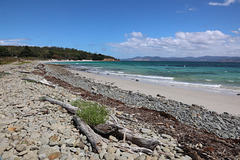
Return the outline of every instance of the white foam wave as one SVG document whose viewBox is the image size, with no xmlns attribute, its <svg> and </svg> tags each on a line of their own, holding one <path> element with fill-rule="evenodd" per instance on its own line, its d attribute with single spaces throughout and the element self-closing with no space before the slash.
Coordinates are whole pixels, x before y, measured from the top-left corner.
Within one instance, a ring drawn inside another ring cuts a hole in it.
<svg viewBox="0 0 240 160">
<path fill-rule="evenodd" d="M 86 69 L 86 71 L 96 74 L 106 75 L 111 76 L 119 77 L 125 79 L 134 80 L 138 79 L 141 82 L 152 83 L 162 85 L 166 85 L 180 87 L 197 89 L 204 90 L 209 90 L 209 91 L 217 93 L 224 92 L 232 94 L 238 93 L 240 92 L 240 88 L 235 89 L 231 88 L 226 88 L 226 87 L 219 84 L 213 84 L 195 83 L 178 81 L 174 80 L 174 77 L 167 77 L 151 75 L 144 75 L 132 74 L 128 74 L 124 72 L 120 71 L 111 71 L 103 70 L 103 67 L 94 67 L 83 66 L 79 67 L 75 67 L 73 68 Z M 210 82 L 214 80 L 209 79 L 205 79 L 206 82 Z M 233 83 L 235 82 L 231 80 L 230 80 L 227 81 Z"/>
<path fill-rule="evenodd" d="M 205 79 L 205 81 L 209 82 L 213 81 L 210 79 Z"/>
</svg>

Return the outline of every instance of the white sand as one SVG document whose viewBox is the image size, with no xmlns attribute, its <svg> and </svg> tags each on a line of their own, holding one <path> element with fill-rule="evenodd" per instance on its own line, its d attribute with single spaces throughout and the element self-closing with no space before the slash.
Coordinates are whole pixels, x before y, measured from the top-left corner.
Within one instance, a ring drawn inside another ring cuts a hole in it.
<svg viewBox="0 0 240 160">
<path fill-rule="evenodd" d="M 164 96 L 169 99 L 175 100 L 190 105 L 195 104 L 204 106 L 207 110 L 215 111 L 219 113 L 228 112 L 228 113 L 240 116 L 240 96 L 234 95 L 228 95 L 209 92 L 205 91 L 190 89 L 180 88 L 169 86 L 164 86 L 153 84 L 148 83 L 138 82 L 131 80 L 122 79 L 109 76 L 98 75 L 96 74 L 79 71 L 76 71 L 72 70 L 73 73 L 79 73 L 79 75 L 94 79 L 95 81 L 96 82 L 105 84 L 106 83 L 114 83 L 113 85 L 125 90 L 130 90 L 130 91 L 143 93 L 147 95 L 151 95 L 155 97 L 156 97 L 157 94 Z"/>
</svg>

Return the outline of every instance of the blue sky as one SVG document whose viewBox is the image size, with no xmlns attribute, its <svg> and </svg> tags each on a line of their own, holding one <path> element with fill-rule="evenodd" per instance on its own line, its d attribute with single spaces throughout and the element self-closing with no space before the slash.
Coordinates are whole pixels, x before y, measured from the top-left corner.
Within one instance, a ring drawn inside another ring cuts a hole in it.
<svg viewBox="0 0 240 160">
<path fill-rule="evenodd" d="M 217 56 L 221 55 L 228 56 L 240 56 L 240 0 L 0 0 L 0 45 L 21 45 L 44 46 L 54 46 L 72 48 L 114 56 L 118 58 L 127 58 L 137 56 L 157 56 L 168 57 L 201 56 L 208 55 Z"/>
</svg>

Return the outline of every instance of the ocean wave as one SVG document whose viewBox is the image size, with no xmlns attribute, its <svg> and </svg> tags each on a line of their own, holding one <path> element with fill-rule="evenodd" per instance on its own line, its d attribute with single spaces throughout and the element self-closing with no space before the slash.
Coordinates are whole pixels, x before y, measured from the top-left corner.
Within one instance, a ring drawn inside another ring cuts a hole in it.
<svg viewBox="0 0 240 160">
<path fill-rule="evenodd" d="M 213 81 L 210 79 L 205 79 L 205 81 L 209 82 Z"/>
<path fill-rule="evenodd" d="M 161 85 L 173 86 L 183 88 L 190 88 L 200 90 L 206 90 L 217 93 L 223 92 L 226 93 L 230 93 L 234 94 L 238 92 L 240 92 L 240 87 L 234 88 L 220 84 L 216 84 L 214 79 L 210 79 L 208 78 L 201 80 L 197 78 L 191 77 L 190 79 L 186 79 L 186 81 L 180 77 L 181 79 L 176 78 L 178 77 L 172 77 L 153 75 L 147 75 L 135 74 L 127 73 L 119 69 L 120 70 L 109 70 L 103 67 L 95 66 L 72 66 L 73 68 L 84 71 L 96 74 L 100 74 L 101 75 L 117 77 L 130 80 L 137 80 L 141 82 L 156 84 Z M 227 82 L 232 84 L 236 82 L 233 80 L 228 80 Z M 240 77 L 235 77 L 239 79 L 240 79 Z"/>
</svg>

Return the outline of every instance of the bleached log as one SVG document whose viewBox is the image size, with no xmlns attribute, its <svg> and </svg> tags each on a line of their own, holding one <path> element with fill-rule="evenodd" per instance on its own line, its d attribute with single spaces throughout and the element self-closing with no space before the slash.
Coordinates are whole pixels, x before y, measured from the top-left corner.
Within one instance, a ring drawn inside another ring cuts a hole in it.
<svg viewBox="0 0 240 160">
<path fill-rule="evenodd" d="M 73 106 L 69 104 L 65 103 L 55 99 L 48 97 L 44 96 L 46 97 L 41 97 L 41 100 L 45 101 L 49 101 L 50 103 L 59 105 L 67 110 L 71 113 L 74 114 L 77 112 L 78 108 L 78 107 Z"/>
<path fill-rule="evenodd" d="M 117 135 L 118 138 L 122 139 L 126 138 L 126 140 L 130 141 L 135 144 L 141 147 L 143 147 L 152 150 L 160 143 L 158 140 L 146 138 L 141 136 L 130 130 L 126 128 L 120 126 L 109 121 L 108 124 L 98 126 L 94 126 L 94 130 L 101 134 L 104 134 L 109 135 L 109 134 L 113 135 Z"/>
<path fill-rule="evenodd" d="M 77 129 L 78 129 L 85 135 L 86 135 L 87 138 L 96 152 L 99 153 L 101 152 L 102 144 L 102 142 L 109 142 L 107 141 L 109 140 L 105 139 L 96 133 L 91 129 L 89 125 L 88 125 L 78 117 L 76 116 L 74 116 L 73 119 L 76 125 Z"/>
<path fill-rule="evenodd" d="M 43 81 L 36 80 L 32 78 L 22 78 L 22 80 L 27 80 L 25 81 L 33 82 L 45 85 L 50 87 L 55 88 L 55 85 L 49 83 L 45 80 L 46 81 L 42 80 Z"/>
</svg>

